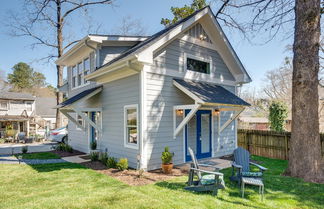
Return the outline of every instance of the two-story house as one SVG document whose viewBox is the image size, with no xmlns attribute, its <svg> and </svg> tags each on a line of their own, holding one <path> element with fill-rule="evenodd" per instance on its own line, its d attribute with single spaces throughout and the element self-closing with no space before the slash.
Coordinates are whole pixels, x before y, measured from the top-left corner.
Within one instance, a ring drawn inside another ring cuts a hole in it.
<svg viewBox="0 0 324 209">
<path fill-rule="evenodd" d="M 0 137 L 5 136 L 5 132 L 8 130 L 13 130 L 16 132 L 24 132 L 29 136 L 30 128 L 30 122 L 34 114 L 35 108 L 35 97 L 30 94 L 26 93 L 8 92 L 1 92 L 0 95 Z"/>
<path fill-rule="evenodd" d="M 189 146 L 195 151 L 197 158 L 217 157 L 232 153 L 237 146 L 237 127 L 236 118 L 249 104 L 236 96 L 237 88 L 243 84 L 252 81 L 222 30 L 210 8 L 206 7 L 149 37 L 129 36 L 89 35 L 84 38 L 58 59 L 56 63 L 67 68 L 67 83 L 64 88 L 68 91 L 69 98 L 57 107 L 65 115 L 69 118 L 69 144 L 75 149 L 89 153 L 91 141 L 96 140 L 100 151 L 108 151 L 109 155 L 118 158 L 124 157 L 128 158 L 130 167 L 138 167 L 149 170 L 161 167 L 161 153 L 167 145 L 174 154 L 173 163 L 180 164 L 191 160 L 187 151 Z"/>
</svg>

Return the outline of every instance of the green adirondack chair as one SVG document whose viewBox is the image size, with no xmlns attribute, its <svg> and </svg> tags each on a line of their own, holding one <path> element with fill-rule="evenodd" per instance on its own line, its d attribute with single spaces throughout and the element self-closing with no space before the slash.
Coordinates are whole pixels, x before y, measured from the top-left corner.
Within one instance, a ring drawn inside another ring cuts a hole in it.
<svg viewBox="0 0 324 209">
<path fill-rule="evenodd" d="M 242 147 L 238 147 L 238 148 L 234 150 L 234 160 L 232 163 L 232 175 L 229 179 L 233 181 L 238 181 L 240 185 L 242 177 L 246 177 L 257 178 L 262 179 L 263 175 L 263 172 L 267 170 L 268 169 L 258 164 L 254 163 L 250 161 L 250 153 Z M 250 167 L 250 165 L 256 166 L 259 170 L 258 172 L 251 172 Z"/>
<path fill-rule="evenodd" d="M 188 148 L 190 155 L 192 159 L 192 162 L 190 166 L 188 181 L 188 185 L 185 189 L 190 191 L 201 192 L 212 191 L 213 195 L 217 195 L 218 191 L 218 189 L 223 189 L 225 188 L 225 184 L 223 178 L 223 174 L 219 172 L 218 168 L 214 166 L 206 164 L 199 164 L 192 149 Z M 215 171 L 210 171 L 201 169 L 201 167 L 211 167 L 215 169 Z M 197 180 L 193 180 L 196 178 L 197 176 Z"/>
</svg>

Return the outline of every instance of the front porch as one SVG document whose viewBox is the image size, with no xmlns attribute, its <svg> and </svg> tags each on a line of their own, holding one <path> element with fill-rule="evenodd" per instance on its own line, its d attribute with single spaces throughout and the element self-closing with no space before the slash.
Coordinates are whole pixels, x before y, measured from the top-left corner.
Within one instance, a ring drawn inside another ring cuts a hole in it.
<svg viewBox="0 0 324 209">
<path fill-rule="evenodd" d="M 173 106 L 174 116 L 174 133 L 174 139 L 178 138 L 183 133 L 184 158 L 183 163 L 189 162 L 192 160 L 188 152 L 189 147 L 193 150 L 197 158 L 205 161 L 206 160 L 213 164 L 225 164 L 221 166 L 225 168 L 229 166 L 222 159 L 216 160 L 216 157 L 231 154 L 233 150 L 237 147 L 237 125 L 235 120 L 239 115 L 249 104 L 228 90 L 221 86 L 214 84 L 174 79 L 172 84 L 189 97 L 194 100 L 195 104 L 179 105 Z"/>
</svg>

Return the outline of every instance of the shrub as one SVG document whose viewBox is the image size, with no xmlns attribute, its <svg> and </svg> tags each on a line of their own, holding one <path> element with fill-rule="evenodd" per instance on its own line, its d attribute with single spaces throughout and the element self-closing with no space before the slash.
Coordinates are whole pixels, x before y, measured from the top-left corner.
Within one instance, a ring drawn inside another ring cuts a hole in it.
<svg viewBox="0 0 324 209">
<path fill-rule="evenodd" d="M 108 156 L 107 152 L 100 152 L 99 155 L 99 161 L 100 161 L 104 164 L 106 165 L 107 159 L 108 161 Z"/>
<path fill-rule="evenodd" d="M 90 146 L 91 150 L 96 150 L 97 146 L 97 142 L 95 141 L 94 141 L 90 143 Z"/>
<path fill-rule="evenodd" d="M 72 147 L 70 145 L 62 143 L 58 144 L 55 148 L 55 150 L 60 151 L 64 151 L 72 153 L 73 151 Z"/>
<path fill-rule="evenodd" d="M 92 152 L 91 151 L 90 156 L 91 161 L 97 161 L 99 156 L 99 153 L 97 152 Z"/>
<path fill-rule="evenodd" d="M 117 164 L 117 168 L 122 171 L 127 169 L 128 167 L 128 159 L 126 158 L 120 158 L 119 162 Z"/>
<path fill-rule="evenodd" d="M 165 147 L 164 153 L 163 151 L 162 154 L 161 159 L 163 164 L 170 164 L 172 161 L 173 155 L 170 151 L 169 153 L 169 147 Z"/>
<path fill-rule="evenodd" d="M 28 146 L 23 146 L 22 149 L 22 153 L 24 153 L 24 154 L 28 152 Z"/>
<path fill-rule="evenodd" d="M 117 166 L 117 162 L 115 158 L 113 157 L 108 157 L 106 164 L 107 167 L 110 168 L 116 168 Z"/>
<path fill-rule="evenodd" d="M 270 106 L 269 109 L 269 116 L 270 126 L 271 130 L 278 131 L 284 131 L 285 125 L 285 121 L 288 115 L 288 111 L 287 106 L 284 102 L 278 101 L 273 101 Z"/>
</svg>

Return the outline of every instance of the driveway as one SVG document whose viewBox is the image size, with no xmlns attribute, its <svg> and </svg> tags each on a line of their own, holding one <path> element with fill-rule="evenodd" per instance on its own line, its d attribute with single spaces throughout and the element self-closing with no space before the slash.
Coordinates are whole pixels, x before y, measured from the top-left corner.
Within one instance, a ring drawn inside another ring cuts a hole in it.
<svg viewBox="0 0 324 209">
<path fill-rule="evenodd" d="M 23 144 L 0 144 L 0 155 L 4 155 L 21 153 L 22 151 L 21 152 L 22 147 L 27 146 L 28 146 L 28 152 L 44 152 L 53 150 L 51 148 L 52 146 L 58 144 L 55 142 L 43 142 L 41 143 Z"/>
</svg>

